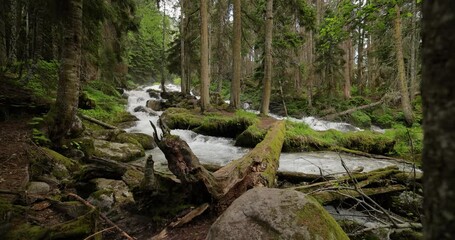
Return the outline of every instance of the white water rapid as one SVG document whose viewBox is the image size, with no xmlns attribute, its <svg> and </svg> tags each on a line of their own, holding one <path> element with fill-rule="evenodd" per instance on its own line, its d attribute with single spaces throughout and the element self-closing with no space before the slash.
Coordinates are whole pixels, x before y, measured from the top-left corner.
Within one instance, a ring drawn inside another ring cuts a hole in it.
<svg viewBox="0 0 455 240">
<path fill-rule="evenodd" d="M 341 164 L 340 157 L 344 160 L 348 168 L 352 169 L 358 166 L 364 167 L 364 171 L 368 171 L 392 165 L 400 165 L 404 168 L 409 169 L 408 166 L 393 161 L 354 156 L 332 152 L 304 152 L 300 153 L 282 153 L 280 159 L 280 165 L 279 170 L 286 171 L 319 174 L 340 174 L 345 171 Z M 224 165 L 230 161 L 239 158 L 245 154 L 249 149 L 234 146 L 234 140 L 226 138 L 214 137 L 201 135 L 188 130 L 172 130 L 171 133 L 179 136 L 187 142 L 195 154 L 201 162 L 219 165 Z M 140 132 L 152 135 L 153 130 L 148 121 L 152 121 L 156 125 L 158 118 L 157 116 L 151 116 L 145 112 L 134 112 L 134 109 L 139 106 L 146 106 L 147 100 L 151 99 L 146 90 L 151 88 L 159 90 L 159 84 L 153 86 L 145 87 L 135 90 L 127 91 L 128 99 L 128 103 L 127 110 L 134 115 L 139 118 L 137 125 L 126 130 L 130 132 Z M 342 131 L 358 131 L 359 129 L 346 123 L 338 123 L 318 120 L 313 117 L 309 117 L 302 119 L 292 119 L 290 120 L 308 123 L 314 130 L 319 130 L 336 129 Z M 152 154 L 155 162 L 157 170 L 161 167 L 166 168 L 166 160 L 163 153 L 157 148 L 147 152 L 147 155 Z M 179 87 L 169 84 L 166 87 L 167 91 L 180 91 Z M 137 162 L 139 164 L 146 162 L 142 159 Z M 276 118 L 281 119 L 284 117 L 271 115 Z M 156 112 L 160 115 L 163 112 Z"/>
</svg>

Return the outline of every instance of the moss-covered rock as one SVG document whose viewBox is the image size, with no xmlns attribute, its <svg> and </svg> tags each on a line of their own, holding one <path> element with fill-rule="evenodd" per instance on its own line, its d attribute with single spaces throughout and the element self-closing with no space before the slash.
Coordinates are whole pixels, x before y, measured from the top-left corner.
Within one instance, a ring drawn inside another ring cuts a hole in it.
<svg viewBox="0 0 455 240">
<path fill-rule="evenodd" d="M 112 142 L 101 140 L 94 140 L 94 150 L 93 155 L 97 157 L 110 159 L 123 162 L 128 162 L 136 159 L 145 155 L 144 149 L 139 144 L 125 143 L 120 143 Z"/>
<path fill-rule="evenodd" d="M 59 153 L 47 148 L 40 148 L 36 154 L 36 158 L 32 159 L 30 166 L 31 177 L 34 178 L 39 176 L 48 175 L 53 176 L 57 180 L 62 180 L 71 178 L 71 172 L 77 171 L 82 167 L 78 161 L 68 158 L 64 156 Z"/>
<path fill-rule="evenodd" d="M 152 149 L 156 147 L 156 144 L 152 136 L 142 133 L 127 133 L 123 132 L 115 136 L 112 140 L 112 141 L 122 143 L 131 143 L 140 146 L 146 150 L 148 150 Z"/>
<path fill-rule="evenodd" d="M 244 194 L 233 202 L 229 208 L 221 215 L 211 227 L 206 239 L 309 239 L 340 240 L 349 239 L 345 233 L 337 223 L 323 207 L 312 198 L 304 194 L 290 190 L 284 190 L 265 188 L 254 188 Z"/>
</svg>

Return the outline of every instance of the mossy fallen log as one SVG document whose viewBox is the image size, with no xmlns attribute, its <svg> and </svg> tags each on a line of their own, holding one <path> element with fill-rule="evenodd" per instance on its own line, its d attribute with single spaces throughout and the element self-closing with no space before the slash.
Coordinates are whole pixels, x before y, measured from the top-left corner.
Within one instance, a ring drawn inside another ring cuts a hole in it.
<svg viewBox="0 0 455 240">
<path fill-rule="evenodd" d="M 340 201 L 351 198 L 355 198 L 363 196 L 359 191 L 360 191 L 367 196 L 373 196 L 383 194 L 388 194 L 402 191 L 406 190 L 406 187 L 402 185 L 390 185 L 382 187 L 374 188 L 362 188 L 361 190 L 349 189 L 344 188 L 340 189 L 323 190 L 310 193 L 310 195 L 314 197 L 317 201 L 323 205 L 326 205 L 332 202 L 336 201 Z"/>
<path fill-rule="evenodd" d="M 155 132 L 155 140 L 167 159 L 169 168 L 184 184 L 194 184 L 199 182 L 203 183 L 207 190 L 213 198 L 221 202 L 230 202 L 226 199 L 234 199 L 239 196 L 248 189 L 257 186 L 266 186 L 270 187 L 274 185 L 279 162 L 279 158 L 284 138 L 285 126 L 285 122 L 276 122 L 274 126 L 269 130 L 264 140 L 242 158 L 233 161 L 217 171 L 212 173 L 203 167 L 186 142 L 181 139 L 177 136 L 171 135 L 165 124 L 160 121 L 164 135 L 160 140 Z"/>
</svg>

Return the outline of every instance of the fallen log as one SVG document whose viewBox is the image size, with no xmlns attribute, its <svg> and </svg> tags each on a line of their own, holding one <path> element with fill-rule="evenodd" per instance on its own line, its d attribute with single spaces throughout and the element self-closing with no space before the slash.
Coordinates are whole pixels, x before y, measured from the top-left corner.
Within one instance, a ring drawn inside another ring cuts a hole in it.
<svg viewBox="0 0 455 240">
<path fill-rule="evenodd" d="M 356 111 L 371 108 L 377 106 L 383 103 L 384 102 L 384 98 L 382 98 L 382 99 L 376 102 L 365 105 L 364 105 L 349 109 L 345 111 L 324 116 L 322 119 L 327 120 L 333 120 L 338 117 L 344 115 L 352 113 Z"/>
<path fill-rule="evenodd" d="M 108 129 L 120 129 L 115 126 L 109 124 L 96 119 L 80 113 L 79 112 L 78 116 L 81 117 L 81 118 L 96 124 Z"/>
<path fill-rule="evenodd" d="M 382 194 L 398 192 L 406 190 L 406 187 L 402 185 L 390 185 L 385 187 L 373 188 L 361 188 L 362 194 L 358 191 L 354 189 L 343 188 L 333 189 L 329 189 L 318 191 L 313 192 L 309 194 L 319 201 L 322 205 L 326 205 L 332 202 L 337 201 L 341 201 L 346 199 L 353 198 L 362 197 L 363 195 L 369 196 L 373 196 Z"/>
<path fill-rule="evenodd" d="M 271 187 L 275 185 L 275 180 L 279 162 L 279 158 L 284 139 L 285 129 L 285 123 L 282 121 L 276 122 L 269 130 L 263 141 L 243 157 L 232 162 L 213 173 L 207 170 L 199 161 L 186 142 L 176 136 L 171 135 L 169 130 L 163 122 L 159 121 L 163 134 L 160 140 L 157 134 L 156 127 L 151 123 L 155 131 L 154 136 L 156 142 L 168 161 L 168 166 L 171 172 L 177 176 L 184 184 L 193 184 L 202 182 L 212 197 L 219 202 L 228 203 L 250 188 L 258 186 L 264 186 Z"/>
</svg>

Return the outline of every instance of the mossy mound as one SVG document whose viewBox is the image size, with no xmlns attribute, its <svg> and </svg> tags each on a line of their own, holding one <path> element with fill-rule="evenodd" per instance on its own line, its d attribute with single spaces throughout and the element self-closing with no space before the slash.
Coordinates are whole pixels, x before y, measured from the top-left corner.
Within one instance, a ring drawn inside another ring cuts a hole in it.
<svg viewBox="0 0 455 240">
<path fill-rule="evenodd" d="M 244 131 L 239 135 L 238 135 L 236 139 L 235 146 L 240 146 L 249 148 L 253 148 L 259 143 L 263 140 L 267 132 L 267 130 L 263 128 L 261 128 L 258 124 L 254 124 L 250 126 Z"/>
<path fill-rule="evenodd" d="M 349 116 L 350 121 L 349 122 L 356 126 L 363 128 L 369 128 L 371 125 L 372 121 L 369 115 L 361 111 L 356 111 L 352 113 Z"/>
<path fill-rule="evenodd" d="M 235 137 L 244 131 L 258 120 L 254 114 L 241 111 L 236 112 L 235 114 L 231 114 L 219 112 L 211 112 L 201 116 L 198 112 L 179 108 L 170 108 L 164 112 L 162 116 L 163 121 L 172 129 L 189 129 L 201 134 L 213 136 L 231 137 L 231 138 Z"/>
<path fill-rule="evenodd" d="M 121 133 L 113 137 L 112 141 L 122 143 L 131 143 L 140 146 L 146 150 L 148 150 L 152 149 L 156 147 L 156 144 L 152 136 L 146 134 L 140 133 Z"/>
<path fill-rule="evenodd" d="M 40 148 L 36 153 L 36 158 L 32 159 L 31 163 L 30 168 L 31 177 L 33 178 L 37 176 L 50 175 L 54 177 L 58 180 L 62 180 L 71 178 L 71 172 L 78 171 L 81 167 L 80 163 L 77 161 L 66 157 L 50 149 L 46 148 Z"/>
</svg>

